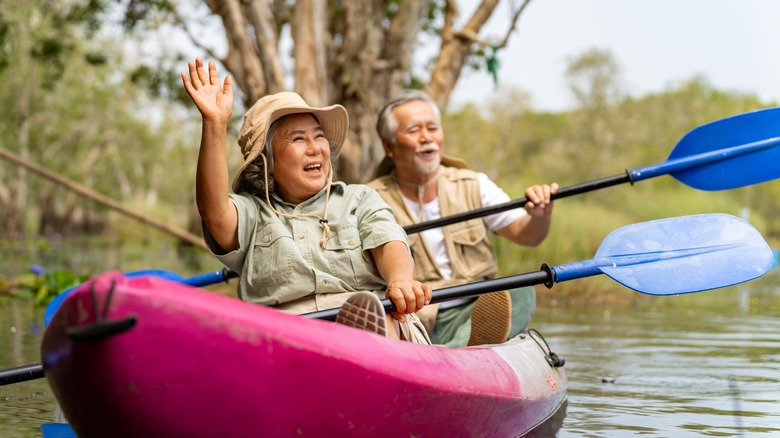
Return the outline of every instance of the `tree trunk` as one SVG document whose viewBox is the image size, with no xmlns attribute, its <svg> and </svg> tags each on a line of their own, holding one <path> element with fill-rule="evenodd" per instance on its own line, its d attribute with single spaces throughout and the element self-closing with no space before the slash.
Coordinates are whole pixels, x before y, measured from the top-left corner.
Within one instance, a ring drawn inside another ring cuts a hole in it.
<svg viewBox="0 0 780 438">
<path fill-rule="evenodd" d="M 373 146 L 375 118 L 380 102 L 384 96 L 377 94 L 382 92 L 374 89 L 373 76 L 381 64 L 380 57 L 384 44 L 384 37 L 382 29 L 383 11 L 383 2 L 375 0 L 362 1 L 361 0 L 344 1 L 342 41 L 337 56 L 331 59 L 333 87 L 336 91 L 334 101 L 344 105 L 350 116 L 350 131 L 339 158 L 338 169 L 338 178 L 350 183 L 367 181 L 373 169 L 377 153 Z"/>
<path fill-rule="evenodd" d="M 241 7 L 239 0 L 208 0 L 207 3 L 211 10 L 222 18 L 222 22 L 226 33 L 228 44 L 228 55 L 221 61 L 232 74 L 236 84 L 246 95 L 245 103 L 248 107 L 259 98 L 269 93 L 268 84 L 265 78 L 265 69 L 247 32 L 248 24 Z M 263 26 L 268 24 L 263 22 Z"/>
<path fill-rule="evenodd" d="M 275 17 L 269 5 L 266 1 L 250 1 L 247 6 L 249 22 L 254 28 L 258 55 L 260 58 L 262 65 L 266 67 L 265 72 L 265 78 L 268 85 L 268 94 L 277 92 L 284 89 L 284 73 L 281 65 L 278 47 L 279 31 Z M 249 106 L 263 95 L 259 95 L 246 102 Z"/>
<path fill-rule="evenodd" d="M 325 27 L 327 22 L 326 5 L 322 0 L 299 0 L 296 4 L 294 17 L 292 25 L 292 35 L 294 42 L 294 57 L 296 65 L 294 76 L 294 88 L 311 106 L 324 106 L 329 103 L 327 73 L 326 67 L 327 37 Z"/>
<path fill-rule="evenodd" d="M 432 8 L 438 7 L 436 2 L 417 0 L 302 0 L 292 3 L 279 0 L 205 0 L 211 11 L 220 16 L 228 42 L 228 52 L 222 62 L 245 95 L 244 103 L 247 108 L 262 96 L 284 90 L 285 74 L 294 79 L 294 88 L 310 105 L 321 106 L 337 103 L 344 105 L 350 115 L 350 130 L 337 164 L 337 178 L 351 183 L 364 182 L 372 178 L 375 165 L 385 156 L 375 129 L 376 118 L 383 105 L 408 85 L 413 58 L 423 26 L 429 19 Z M 446 0 L 441 35 L 441 49 L 430 72 L 430 77 L 425 89 L 440 106 L 444 109 L 474 43 L 485 44 L 477 36 L 498 5 L 499 0 L 482 0 L 462 29 L 454 29 L 458 8 L 455 0 Z M 285 73 L 279 48 L 281 28 L 291 25 L 294 63 L 293 70 Z"/>
</svg>

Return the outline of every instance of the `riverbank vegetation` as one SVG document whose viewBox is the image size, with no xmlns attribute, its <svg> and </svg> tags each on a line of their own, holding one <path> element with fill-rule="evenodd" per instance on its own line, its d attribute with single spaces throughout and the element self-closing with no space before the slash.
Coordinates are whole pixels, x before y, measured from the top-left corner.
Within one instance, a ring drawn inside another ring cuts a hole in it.
<svg viewBox="0 0 780 438">
<path fill-rule="evenodd" d="M 139 213 L 199 236 L 200 222 L 194 204 L 194 173 L 198 149 L 199 115 L 184 97 L 176 74 L 186 68 L 186 61 L 176 55 L 162 56 L 156 69 L 141 67 L 120 36 L 109 34 L 89 38 L 91 15 L 73 10 L 62 16 L 42 13 L 40 2 L 24 2 L 1 6 L 0 23 L 0 82 L 0 147 L 27 163 L 32 163 L 95 191 Z M 529 184 L 554 182 L 567 186 L 618 174 L 630 169 L 664 162 L 680 138 L 693 128 L 724 117 L 776 105 L 738 91 L 714 89 L 704 77 L 693 77 L 658 92 L 639 96 L 621 87 L 619 62 L 608 53 L 594 48 L 569 61 L 566 76 L 577 106 L 561 113 L 535 110 L 531 90 L 506 90 L 501 100 L 478 102 L 445 111 L 446 153 L 465 159 L 474 169 L 486 172 L 515 199 Z M 40 302 L 69 283 L 64 273 L 52 284 L 32 272 L 31 265 L 38 265 L 47 273 L 67 272 L 70 280 L 84 278 L 106 270 L 166 269 L 187 276 L 221 267 L 206 251 L 144 224 L 38 175 L 17 161 L 0 159 L 0 295 L 36 297 Z M 780 246 L 780 184 L 776 181 L 724 192 L 701 192 L 665 176 L 629 185 L 623 185 L 558 201 L 551 236 L 538 248 L 522 248 L 497 240 L 501 275 L 537 270 L 542 262 L 554 265 L 590 259 L 608 232 L 632 223 L 688 214 L 720 212 L 747 217 L 774 247 Z M 607 279 L 596 278 L 561 284 L 539 296 L 543 300 L 634 300 L 638 297 Z M 229 147 L 231 175 L 242 160 L 237 148 Z M 236 108 L 234 129 L 238 128 L 244 109 Z M 235 145 L 235 129 L 229 141 Z"/>
</svg>

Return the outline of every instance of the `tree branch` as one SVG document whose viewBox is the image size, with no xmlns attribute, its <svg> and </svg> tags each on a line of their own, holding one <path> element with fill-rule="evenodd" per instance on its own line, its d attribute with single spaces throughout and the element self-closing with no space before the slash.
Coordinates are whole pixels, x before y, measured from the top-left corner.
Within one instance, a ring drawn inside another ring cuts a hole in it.
<svg viewBox="0 0 780 438">
<path fill-rule="evenodd" d="M 445 39 L 449 40 L 453 34 L 453 30 L 454 22 L 459 15 L 459 11 L 456 0 L 447 0 L 445 3 L 445 11 L 444 22 L 441 33 L 442 37 L 442 43 Z"/>
<path fill-rule="evenodd" d="M 296 5 L 292 28 L 292 35 L 294 42 L 294 57 L 295 61 L 294 88 L 310 105 L 321 106 L 329 103 L 326 60 L 326 47 L 327 39 L 325 27 L 327 22 L 325 3 L 320 0 L 299 0 Z"/>
<path fill-rule="evenodd" d="M 434 64 L 429 82 L 426 87 L 426 91 L 437 103 L 441 108 L 445 108 L 450 94 L 458 80 L 466 59 L 470 52 L 471 40 L 460 38 L 453 32 L 442 33 L 441 49 L 439 55 Z M 483 0 L 461 31 L 473 35 L 477 35 L 498 4 L 498 0 Z M 447 14 L 449 18 L 445 17 L 445 22 L 453 22 L 456 8 L 452 1 L 447 1 Z"/>
<path fill-rule="evenodd" d="M 444 31 L 442 33 L 442 40 L 440 53 L 431 72 L 431 77 L 425 89 L 441 107 L 445 107 L 451 92 L 458 80 L 466 59 L 471 52 L 471 45 L 475 43 L 490 47 L 495 45 L 479 37 L 478 34 L 495 10 L 499 0 L 484 0 L 480 3 L 471 17 L 461 30 L 454 31 L 449 28 L 454 20 L 454 16 L 457 7 L 454 0 L 448 0 Z M 531 0 L 523 0 L 522 4 L 513 12 L 511 23 L 502 41 L 497 47 L 505 47 L 511 34 L 515 31 L 519 18 Z"/>
<path fill-rule="evenodd" d="M 279 25 L 275 20 L 275 16 L 281 14 L 275 14 L 268 4 L 266 0 L 261 0 L 257 1 L 247 1 L 247 12 L 248 18 L 254 30 L 256 42 L 259 49 L 259 55 L 262 63 L 266 68 L 267 73 L 266 78 L 268 85 L 268 93 L 273 93 L 284 90 L 284 74 L 278 50 L 278 45 Z"/>
<path fill-rule="evenodd" d="M 382 80 L 385 85 L 382 97 L 386 99 L 393 98 L 403 85 L 403 78 L 410 70 L 416 43 L 427 13 L 428 3 L 416 0 L 401 0 L 398 6 L 398 11 L 392 21 L 386 34 L 380 62 L 376 64 L 377 70 L 382 69 Z"/>
<path fill-rule="evenodd" d="M 515 31 L 517 23 L 520 17 L 524 11 L 526 7 L 530 4 L 531 0 L 524 0 L 520 7 L 515 10 L 512 16 L 511 24 L 506 33 L 502 41 L 498 46 L 499 48 L 503 48 L 507 46 L 511 34 Z"/>
<path fill-rule="evenodd" d="M 512 19 L 508 28 L 503 38 L 499 44 L 495 44 L 480 38 L 474 32 L 469 29 L 454 32 L 455 36 L 480 45 L 488 47 L 504 48 L 507 46 L 510 36 L 515 30 L 520 16 L 532 0 L 524 0 L 522 4 L 512 14 Z"/>
<path fill-rule="evenodd" d="M 248 107 L 268 92 L 268 86 L 264 76 L 265 69 L 259 57 L 256 49 L 246 30 L 248 25 L 242 13 L 239 0 L 207 0 L 207 4 L 212 11 L 221 17 L 228 41 L 228 53 L 223 62 L 226 68 L 233 73 L 233 77 L 238 87 L 246 93 L 245 102 Z"/>
</svg>

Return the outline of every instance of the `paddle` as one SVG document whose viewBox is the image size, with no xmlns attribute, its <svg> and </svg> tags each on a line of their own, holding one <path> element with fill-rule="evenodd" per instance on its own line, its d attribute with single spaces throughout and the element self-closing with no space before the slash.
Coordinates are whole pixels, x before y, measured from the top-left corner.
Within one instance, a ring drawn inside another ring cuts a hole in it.
<svg viewBox="0 0 780 438">
<path fill-rule="evenodd" d="M 692 187 L 704 190 L 721 190 L 735 188 L 767 181 L 780 177 L 780 166 L 776 165 L 780 157 L 780 107 L 750 112 L 722 119 L 697 127 L 686 134 L 676 145 L 666 162 L 626 171 L 622 174 L 562 188 L 550 198 L 559 199 L 628 182 L 632 183 L 657 176 L 667 174 Z M 528 203 L 527 197 L 405 227 L 407 235 L 521 207 Z M 47 308 L 46 323 L 65 297 L 60 294 Z M 181 277 L 173 273 L 157 270 L 158 276 L 178 281 Z M 223 273 L 224 277 L 216 282 L 238 277 L 236 272 Z M 153 271 L 138 271 L 142 275 Z"/>
<path fill-rule="evenodd" d="M 773 253 L 759 233 L 746 221 L 727 214 L 706 214 L 664 219 L 625 226 L 614 231 L 605 238 L 592 260 L 550 267 L 544 263 L 539 271 L 444 288 L 434 291 L 431 303 L 437 303 L 453 299 L 470 297 L 520 287 L 543 284 L 549 288 L 555 283 L 602 274 L 638 292 L 659 296 L 684 294 L 729 286 L 759 277 L 769 270 L 773 262 Z M 311 318 L 335 320 L 338 308 L 304 314 Z M 381 301 L 388 311 L 394 311 L 394 305 L 387 299 Z"/>
<path fill-rule="evenodd" d="M 687 133 L 676 145 L 666 162 L 626 171 L 622 174 L 561 188 L 550 199 L 560 199 L 628 182 L 633 183 L 658 176 L 668 174 L 687 185 L 697 189 L 713 191 L 736 188 L 768 181 L 780 177 L 780 121 L 780 108 L 771 108 L 728 117 L 698 127 Z M 526 197 L 505 203 L 478 209 L 404 227 L 407 235 L 521 207 L 529 202 Z"/>
<path fill-rule="evenodd" d="M 659 296 L 689 293 L 724 287 L 757 278 L 769 270 L 773 261 L 773 252 L 755 228 L 742 219 L 727 214 L 708 214 L 665 219 L 625 226 L 614 231 L 605 238 L 592 260 L 554 266 L 543 265 L 539 271 L 439 289 L 433 292 L 432 304 L 453 299 L 471 297 L 508 289 L 541 284 L 551 287 L 554 283 L 603 274 L 636 291 Z M 0 385 L 35 379 L 43 377 L 42 364 L 33 364 L 0 371 Z M 230 271 L 222 270 L 183 280 L 187 282 L 197 279 L 214 282 L 224 281 Z M 311 318 L 334 320 L 339 309 L 332 309 L 302 315 Z M 386 309 L 393 311 L 393 304 L 385 298 L 382 303 Z M 157 275 L 168 271 L 140 271 L 135 275 L 145 272 Z"/>
</svg>

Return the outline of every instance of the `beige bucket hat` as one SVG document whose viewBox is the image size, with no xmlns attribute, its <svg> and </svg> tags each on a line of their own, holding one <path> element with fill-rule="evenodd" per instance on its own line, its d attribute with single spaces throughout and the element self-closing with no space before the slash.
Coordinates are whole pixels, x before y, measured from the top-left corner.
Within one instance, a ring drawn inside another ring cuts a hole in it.
<svg viewBox="0 0 780 438">
<path fill-rule="evenodd" d="M 394 162 L 392 160 L 389 156 L 385 156 L 376 169 L 374 177 L 377 178 L 390 174 L 395 168 Z M 468 163 L 465 160 L 443 154 L 442 156 L 441 165 L 462 169 L 469 169 Z"/>
<path fill-rule="evenodd" d="M 232 187 L 235 193 L 243 192 L 242 177 L 246 167 L 261 154 L 264 148 L 269 127 L 275 121 L 287 115 L 305 113 L 312 113 L 318 120 L 331 146 L 331 155 L 337 155 L 345 140 L 348 130 L 348 113 L 342 105 L 335 105 L 319 108 L 309 106 L 299 94 L 292 92 L 280 92 L 260 98 L 245 114 L 244 121 L 238 136 L 238 143 L 244 158 L 244 163 L 235 176 Z"/>
</svg>

